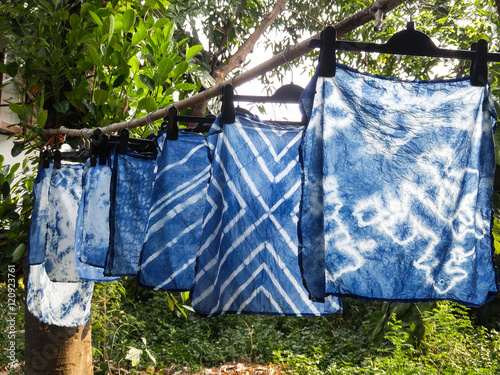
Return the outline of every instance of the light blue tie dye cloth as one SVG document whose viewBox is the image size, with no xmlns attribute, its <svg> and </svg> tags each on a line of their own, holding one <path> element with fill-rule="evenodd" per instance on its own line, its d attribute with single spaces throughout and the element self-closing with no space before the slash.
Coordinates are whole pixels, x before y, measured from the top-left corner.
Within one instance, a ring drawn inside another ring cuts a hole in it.
<svg viewBox="0 0 500 375">
<path fill-rule="evenodd" d="M 166 140 L 157 159 L 157 170 L 152 195 L 151 205 L 145 242 L 141 256 L 140 276 L 137 278 L 140 285 L 149 288 L 176 291 L 186 291 L 192 289 L 194 278 L 194 264 L 201 237 L 203 215 L 210 165 L 204 140 L 205 136 L 193 133 L 187 133 L 180 131 L 177 141 Z"/>
<path fill-rule="evenodd" d="M 368 300 L 411 301 L 453 300 L 469 306 L 479 306 L 493 297 L 497 291 L 496 274 L 492 256 L 491 230 L 493 173 L 495 164 L 492 137 L 492 107 L 488 88 L 471 86 L 468 79 L 445 81 L 403 81 L 365 74 L 338 65 L 335 78 L 317 78 L 313 107 L 309 106 L 310 98 L 304 98 L 306 111 L 310 108 L 311 117 L 301 147 L 303 166 L 303 196 L 300 227 L 302 238 L 301 260 L 304 279 L 311 294 L 319 298 L 325 295 L 352 296 Z"/>
<path fill-rule="evenodd" d="M 44 262 L 30 265 L 27 287 L 27 308 L 36 318 L 45 323 L 52 325 L 74 327 L 83 325 L 90 319 L 90 309 L 94 283 L 90 282 L 52 282 L 46 274 Z M 47 221 L 49 211 L 49 188 L 52 176 L 52 162 L 49 168 L 43 168 L 39 169 L 34 186 L 35 202 L 30 231 L 29 248 L 30 259 L 34 254 L 44 260 L 45 256 L 46 239 L 48 230 Z"/>
<path fill-rule="evenodd" d="M 225 313 L 246 314 L 268 314 L 298 316 L 319 315 L 338 312 L 340 308 L 340 300 L 331 297 L 326 304 L 311 301 L 302 283 L 298 261 L 297 223 L 300 203 L 300 173 L 298 148 L 302 135 L 302 127 L 270 125 L 253 118 L 237 115 L 235 124 L 225 124 L 222 133 L 219 126 L 220 117 L 212 127 L 208 139 L 211 161 L 211 175 L 208 188 L 201 243 L 197 256 L 194 286 L 192 292 L 192 306 L 200 315 L 211 316 Z"/>
<path fill-rule="evenodd" d="M 53 168 L 48 193 L 47 231 L 45 253 L 45 270 L 50 280 L 60 282 L 99 281 L 112 281 L 118 279 L 105 276 L 103 268 L 82 263 L 76 253 L 76 243 L 77 227 L 81 230 L 81 222 L 83 205 L 80 204 L 83 190 L 82 182 L 84 168 L 84 164 L 65 163 L 63 162 L 60 169 Z"/>
<path fill-rule="evenodd" d="M 109 247 L 109 239 L 110 233 L 109 224 L 110 202 L 111 167 L 109 164 L 103 165 L 90 166 L 90 160 L 88 160 L 85 166 L 83 174 L 83 190 L 80 207 L 80 212 L 77 223 L 76 242 L 76 253 L 82 263 L 104 268 Z"/>
<path fill-rule="evenodd" d="M 123 154 L 115 153 L 111 187 L 110 234 L 110 246 L 107 256 L 105 269 L 106 275 L 121 276 L 137 276 L 139 264 L 141 251 L 144 243 L 149 212 L 156 162 L 156 157 L 144 156 L 134 152 Z"/>
</svg>

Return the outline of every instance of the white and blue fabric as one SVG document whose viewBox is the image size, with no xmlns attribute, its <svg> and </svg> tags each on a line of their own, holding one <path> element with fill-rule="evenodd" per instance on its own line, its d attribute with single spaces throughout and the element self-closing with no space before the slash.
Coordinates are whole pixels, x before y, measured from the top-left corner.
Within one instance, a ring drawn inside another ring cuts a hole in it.
<svg viewBox="0 0 500 375">
<path fill-rule="evenodd" d="M 156 164 L 156 157 L 130 152 L 123 154 L 115 153 L 111 185 L 110 232 L 110 246 L 107 256 L 105 268 L 105 274 L 115 276 L 136 276 L 138 272 L 140 256 L 145 237 Z"/>
<path fill-rule="evenodd" d="M 178 135 L 178 140 L 165 140 L 162 149 L 157 158 L 157 170 L 151 200 L 151 205 L 145 240 L 141 256 L 140 270 L 138 280 L 142 287 L 173 291 L 189 291 L 193 285 L 196 254 L 200 244 L 207 183 L 209 176 L 210 165 L 205 144 L 205 136 L 194 133 L 188 133 L 180 131 Z"/>
<path fill-rule="evenodd" d="M 109 222 L 110 202 L 111 168 L 110 164 L 91 166 L 89 159 L 85 166 L 83 177 L 83 191 L 80 206 L 80 214 L 78 218 L 76 237 L 76 253 L 81 262 L 98 267 L 104 268 L 109 247 L 109 239 L 110 235 Z"/>
<path fill-rule="evenodd" d="M 491 233 L 493 175 L 495 163 L 492 137 L 493 113 L 488 87 L 472 87 L 469 79 L 438 81 L 405 81 L 366 74 L 339 65 L 333 78 L 317 78 L 314 100 L 310 118 L 301 147 L 301 157 L 303 165 L 303 195 L 300 225 L 302 246 L 300 256 L 305 283 L 313 296 L 320 297 L 327 295 L 352 296 L 367 300 L 412 301 L 452 300 L 470 306 L 480 306 L 497 294 L 497 272 L 494 264 Z"/>
<path fill-rule="evenodd" d="M 117 279 L 104 276 L 104 268 L 82 263 L 76 253 L 77 233 L 77 227 L 81 229 L 81 222 L 83 205 L 80 204 L 83 190 L 82 182 L 84 165 L 79 163 L 63 163 L 60 169 L 53 168 L 48 191 L 48 197 L 47 232 L 45 246 L 45 270 L 50 280 L 59 282 L 100 281 L 112 281 Z"/>
<path fill-rule="evenodd" d="M 90 309 L 94 283 L 90 282 L 53 282 L 49 279 L 43 262 L 30 265 L 27 287 L 27 308 L 36 318 L 45 323 L 52 325 L 74 327 L 83 325 L 90 319 Z M 35 202 L 30 231 L 29 246 L 29 257 L 33 254 L 42 254 L 44 260 L 47 233 L 48 229 L 47 220 L 49 209 L 49 188 L 52 175 L 53 163 L 47 168 L 40 168 L 36 177 L 34 187 Z"/>
<path fill-rule="evenodd" d="M 191 296 L 193 309 L 203 316 L 211 316 L 230 313 L 239 314 L 267 314 L 297 316 L 314 316 L 340 311 L 340 301 L 336 298 L 330 299 L 328 304 L 311 301 L 302 283 L 298 259 L 298 247 L 297 224 L 299 209 L 301 184 L 298 148 L 302 135 L 303 127 L 285 126 L 264 123 L 254 118 L 237 114 L 235 123 L 223 125 L 223 132 L 219 125 L 220 118 L 213 124 L 207 140 L 210 151 L 211 173 L 207 194 L 201 244 L 196 260 L 195 281 Z"/>
</svg>

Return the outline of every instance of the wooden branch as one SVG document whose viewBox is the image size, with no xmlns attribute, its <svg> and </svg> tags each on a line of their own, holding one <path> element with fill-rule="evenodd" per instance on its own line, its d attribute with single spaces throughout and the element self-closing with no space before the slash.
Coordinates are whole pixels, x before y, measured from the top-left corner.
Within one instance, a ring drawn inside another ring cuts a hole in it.
<svg viewBox="0 0 500 375">
<path fill-rule="evenodd" d="M 283 10 L 288 0 L 277 0 L 273 8 L 263 19 L 259 28 L 252 33 L 248 39 L 239 47 L 235 54 L 230 56 L 226 62 L 218 66 L 213 72 L 213 77 L 217 84 L 223 81 L 230 72 L 239 67 L 245 60 L 248 55 L 253 49 L 260 38 L 272 24 Z"/>
<path fill-rule="evenodd" d="M 263 63 L 238 75 L 233 79 L 224 81 L 219 84 L 193 96 L 182 100 L 167 107 L 153 112 L 146 116 L 126 122 L 114 123 L 100 129 L 107 134 L 115 132 L 123 128 L 132 128 L 144 126 L 148 124 L 147 117 L 152 121 L 160 120 L 166 116 L 170 107 L 175 106 L 179 111 L 188 108 L 192 107 L 196 104 L 203 102 L 220 95 L 222 89 L 225 85 L 230 84 L 237 87 L 272 70 L 309 52 L 308 42 L 312 39 L 319 38 L 319 33 L 279 53 Z M 335 25 L 337 29 L 337 36 L 341 36 L 350 31 L 374 19 L 374 14 L 377 9 L 381 9 L 385 13 L 387 13 L 401 4 L 404 0 L 377 0 L 366 8 Z M 61 134 L 65 134 L 71 136 L 79 136 L 87 138 L 91 135 L 94 129 L 70 129 L 63 127 L 57 129 L 50 129 L 46 130 L 46 135 Z"/>
</svg>

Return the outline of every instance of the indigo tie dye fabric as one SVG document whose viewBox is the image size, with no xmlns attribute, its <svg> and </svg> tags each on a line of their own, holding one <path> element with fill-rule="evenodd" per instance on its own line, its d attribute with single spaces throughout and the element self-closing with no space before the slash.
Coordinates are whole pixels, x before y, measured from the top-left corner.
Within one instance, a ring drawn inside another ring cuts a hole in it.
<svg viewBox="0 0 500 375">
<path fill-rule="evenodd" d="M 38 319 L 46 324 L 71 327 L 84 325 L 89 319 L 92 293 L 94 284 L 90 282 L 52 282 L 46 273 L 44 262 L 36 264 L 31 264 L 30 268 L 27 286 L 27 306 L 29 311 Z M 35 204 L 30 231 L 29 248 L 29 258 L 35 253 L 43 260 L 45 256 L 46 239 L 48 230 L 47 221 L 49 209 L 49 186 L 51 181 L 53 164 L 51 163 L 49 168 L 40 168 L 34 184 Z"/>
<path fill-rule="evenodd" d="M 81 214 L 79 215 L 76 236 L 76 253 L 82 263 L 104 268 L 109 247 L 109 238 L 110 234 L 109 225 L 110 199 L 111 169 L 110 164 L 102 165 L 90 166 L 90 161 L 87 161 L 83 175 L 83 192 L 80 205 L 80 210 Z"/>
<path fill-rule="evenodd" d="M 63 162 L 60 169 L 53 168 L 49 186 L 48 196 L 47 232 L 45 246 L 45 270 L 50 280 L 57 282 L 102 281 L 112 281 L 117 279 L 105 277 L 103 268 L 82 263 L 76 253 L 76 245 L 81 229 L 81 222 L 83 207 L 80 203 L 83 190 L 82 182 L 84 168 L 84 164 L 67 163 Z"/>
<path fill-rule="evenodd" d="M 196 253 L 200 244 L 203 215 L 210 165 L 204 140 L 205 136 L 193 133 L 187 133 L 180 131 L 177 140 L 165 140 L 157 159 L 157 170 L 152 195 L 147 231 L 141 257 L 140 274 L 137 281 L 144 287 L 164 290 L 179 291 L 186 291 L 192 289 L 194 278 L 194 268 Z"/>
<path fill-rule="evenodd" d="M 29 235 L 30 239 L 29 243 L 28 262 L 30 264 L 39 264 L 43 263 L 45 259 L 45 255 L 47 228 L 48 214 L 49 210 L 48 197 L 50 182 L 52 174 L 53 163 L 50 163 L 48 168 L 39 168 L 33 187 L 33 192 L 35 200 L 32 216 L 32 223 Z"/>
<path fill-rule="evenodd" d="M 371 300 L 406 301 L 427 301 L 447 299 L 471 306 L 480 306 L 497 293 L 497 277 L 492 255 L 491 226 L 494 159 L 492 136 L 493 109 L 488 88 L 471 86 L 469 79 L 442 81 L 403 81 L 360 73 L 339 65 L 334 78 L 318 78 L 310 119 L 301 147 L 303 166 L 303 196 L 300 227 L 302 240 L 301 259 L 305 283 L 313 296 L 342 295 Z"/>
<path fill-rule="evenodd" d="M 120 276 L 137 275 L 142 247 L 144 243 L 150 205 L 156 162 L 156 157 L 146 156 L 133 152 L 125 154 L 115 153 L 114 163 L 111 184 L 110 236 L 110 246 L 107 256 L 105 269 L 106 275 Z"/>
<path fill-rule="evenodd" d="M 197 255 L 194 286 L 192 290 L 192 305 L 197 312 L 207 317 L 225 313 L 244 314 L 268 314 L 298 316 L 318 315 L 337 312 L 340 308 L 340 301 L 335 298 L 330 299 L 326 309 L 325 304 L 311 301 L 302 283 L 298 261 L 297 221 L 299 212 L 301 183 L 298 148 L 302 135 L 302 127 L 272 125 L 264 123 L 254 118 L 237 115 L 235 124 L 224 124 L 222 132 L 219 126 L 220 118 L 212 126 L 208 139 L 211 162 L 211 173 L 207 194 L 201 244 Z"/>
<path fill-rule="evenodd" d="M 87 323 L 90 317 L 92 296 L 94 284 L 93 282 L 53 282 L 49 279 L 45 270 L 45 266 L 43 263 L 30 266 L 27 291 L 27 306 L 29 311 L 39 320 L 44 323 L 57 326 L 74 327 L 81 326 Z"/>
</svg>

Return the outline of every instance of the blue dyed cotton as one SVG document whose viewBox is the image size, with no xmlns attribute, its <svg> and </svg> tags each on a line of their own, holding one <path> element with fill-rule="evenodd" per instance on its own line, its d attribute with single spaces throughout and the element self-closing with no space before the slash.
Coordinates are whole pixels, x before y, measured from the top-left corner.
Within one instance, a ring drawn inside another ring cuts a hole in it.
<svg viewBox="0 0 500 375">
<path fill-rule="evenodd" d="M 112 281 L 117 279 L 104 276 L 104 269 L 82 263 L 76 253 L 77 233 L 81 234 L 81 222 L 83 207 L 80 203 L 83 189 L 82 183 L 84 164 L 70 164 L 62 163 L 60 170 L 53 168 L 48 193 L 47 233 L 45 246 L 45 270 L 50 280 L 57 282 L 102 281 Z"/>
<path fill-rule="evenodd" d="M 45 271 L 45 266 L 43 263 L 30 266 L 27 291 L 27 306 L 29 311 L 39 320 L 44 323 L 51 325 L 70 327 L 76 327 L 81 326 L 87 323 L 90 317 L 92 296 L 94 284 L 93 282 L 51 282 Z"/>
<path fill-rule="evenodd" d="M 30 229 L 29 237 L 30 237 L 29 245 L 28 264 L 40 264 L 44 262 L 45 258 L 45 253 L 48 215 L 49 211 L 48 195 L 53 165 L 51 162 L 48 168 L 39 168 L 33 187 L 33 192 L 35 201 L 32 216 L 32 222 Z"/>
<path fill-rule="evenodd" d="M 76 253 L 82 263 L 104 268 L 109 247 L 110 227 L 109 228 L 110 199 L 111 169 L 110 165 L 97 165 L 93 167 L 90 166 L 90 160 L 88 160 L 85 166 L 83 177 L 83 192 L 80 207 L 80 214 L 78 220 L 76 239 Z"/>
<path fill-rule="evenodd" d="M 110 247 L 107 256 L 105 269 L 107 274 L 116 276 L 137 275 L 142 247 L 144 243 L 147 223 L 149 212 L 156 161 L 156 157 L 145 156 L 132 152 L 125 154 L 115 154 L 112 180 L 111 184 Z"/>
<path fill-rule="evenodd" d="M 478 307 L 497 293 L 496 270 L 493 263 L 491 238 L 492 192 L 494 164 L 490 94 L 488 88 L 471 86 L 468 79 L 445 81 L 403 81 L 364 74 L 338 66 L 334 78 L 318 78 L 310 122 L 306 130 L 301 148 L 303 164 L 303 197 L 301 219 L 303 277 L 312 296 L 321 297 L 328 294 L 353 296 L 365 299 L 400 301 L 423 301 L 447 299 Z"/>
<path fill-rule="evenodd" d="M 261 122 L 256 119 L 237 115 L 235 124 L 224 124 L 223 133 L 218 126 L 218 121 L 214 124 L 208 138 L 211 161 L 211 176 L 208 188 L 201 244 L 196 263 L 195 283 L 192 292 L 192 305 L 197 312 L 208 317 L 224 313 L 249 314 L 269 314 L 299 316 L 318 315 L 337 312 L 341 306 L 338 299 L 330 299 L 326 309 L 324 304 L 310 301 L 302 282 L 298 261 L 297 224 L 300 200 L 300 169 L 298 159 L 298 148 L 302 134 L 302 127 L 272 125 Z"/>
<path fill-rule="evenodd" d="M 53 163 L 47 168 L 40 168 L 37 175 L 34 186 L 35 202 L 30 231 L 29 246 L 29 258 L 37 256 L 42 259 L 42 263 L 30 265 L 27 287 L 27 306 L 29 311 L 38 319 L 46 324 L 71 327 L 84 325 L 89 319 L 92 293 L 94 284 L 90 282 L 52 282 L 48 277 L 44 266 L 46 240 L 48 228 L 47 221 L 49 214 L 49 188 L 52 176 Z"/>
<path fill-rule="evenodd" d="M 152 195 L 151 206 L 145 243 L 142 251 L 139 282 L 142 286 L 163 290 L 184 291 L 191 289 L 194 279 L 194 264 L 201 237 L 203 214 L 205 203 L 206 187 L 208 180 L 210 166 L 204 141 L 206 137 L 198 134 L 179 132 L 178 141 L 165 140 L 162 149 L 157 158 L 157 170 Z"/>
</svg>

